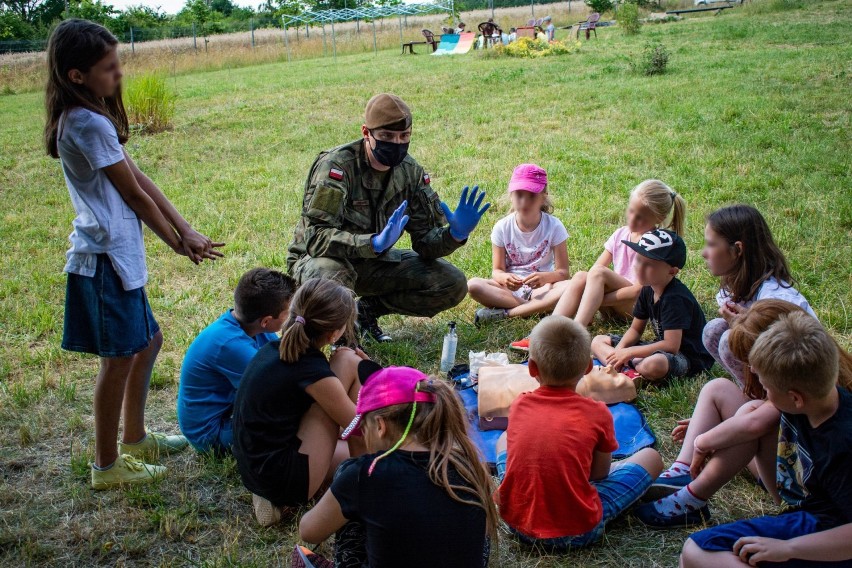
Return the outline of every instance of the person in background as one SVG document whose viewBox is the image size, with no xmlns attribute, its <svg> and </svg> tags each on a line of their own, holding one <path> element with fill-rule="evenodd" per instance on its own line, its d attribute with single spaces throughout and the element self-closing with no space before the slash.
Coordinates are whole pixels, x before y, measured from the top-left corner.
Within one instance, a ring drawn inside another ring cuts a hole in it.
<svg viewBox="0 0 852 568">
<path fill-rule="evenodd" d="M 544 32 L 548 41 L 555 41 L 555 27 L 552 22 L 552 18 L 548 15 L 543 18 L 542 25 L 544 29 Z"/>
</svg>

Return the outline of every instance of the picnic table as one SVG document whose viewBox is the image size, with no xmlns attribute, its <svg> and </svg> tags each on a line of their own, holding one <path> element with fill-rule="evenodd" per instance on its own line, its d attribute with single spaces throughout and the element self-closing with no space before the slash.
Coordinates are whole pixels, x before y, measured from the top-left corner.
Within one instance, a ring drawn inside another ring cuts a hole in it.
<svg viewBox="0 0 852 568">
<path fill-rule="evenodd" d="M 666 14 L 674 15 L 678 15 L 688 13 L 711 11 L 715 11 L 717 15 L 724 9 L 734 8 L 734 6 L 730 4 L 723 4 L 725 5 L 712 6 L 697 8 L 686 9 L 672 10 L 666 11 Z"/>
</svg>

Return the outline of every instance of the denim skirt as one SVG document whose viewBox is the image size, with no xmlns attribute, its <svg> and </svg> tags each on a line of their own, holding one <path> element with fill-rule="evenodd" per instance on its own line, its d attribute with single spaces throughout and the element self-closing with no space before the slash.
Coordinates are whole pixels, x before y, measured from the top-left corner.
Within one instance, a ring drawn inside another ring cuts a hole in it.
<svg viewBox="0 0 852 568">
<path fill-rule="evenodd" d="M 147 348 L 160 328 L 152 313 L 144 287 L 124 291 L 120 278 L 107 255 L 99 253 L 95 275 L 91 277 L 68 273 L 62 348 L 66 350 L 93 354 L 106 358 L 131 356 Z"/>
</svg>

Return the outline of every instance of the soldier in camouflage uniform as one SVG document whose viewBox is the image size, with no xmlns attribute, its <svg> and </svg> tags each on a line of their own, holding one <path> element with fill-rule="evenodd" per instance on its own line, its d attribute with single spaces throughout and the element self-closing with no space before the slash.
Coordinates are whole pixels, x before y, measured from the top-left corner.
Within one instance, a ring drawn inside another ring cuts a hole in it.
<svg viewBox="0 0 852 568">
<path fill-rule="evenodd" d="M 430 317 L 459 303 L 467 292 L 466 277 L 460 270 L 441 258 L 461 247 L 490 204 L 481 205 L 485 194 L 465 190 L 456 212 L 451 212 L 431 187 L 429 175 L 407 152 L 411 131 L 411 113 L 406 104 L 395 95 L 381 94 L 372 98 L 367 105 L 361 139 L 320 154 L 313 164 L 305 186 L 302 210 L 288 254 L 288 270 L 300 283 L 315 277 L 334 278 L 359 294 L 359 323 L 362 331 L 379 341 L 389 341 L 390 337 L 380 329 L 377 318 L 390 313 Z M 392 248 L 404 229 L 410 235 L 413 251 Z"/>
</svg>

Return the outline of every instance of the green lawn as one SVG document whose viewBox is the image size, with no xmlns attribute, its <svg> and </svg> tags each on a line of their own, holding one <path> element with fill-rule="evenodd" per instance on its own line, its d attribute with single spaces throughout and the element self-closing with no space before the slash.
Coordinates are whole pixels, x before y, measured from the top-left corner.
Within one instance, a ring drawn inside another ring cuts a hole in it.
<svg viewBox="0 0 852 568">
<path fill-rule="evenodd" d="M 704 215 L 733 201 L 753 203 L 765 214 L 792 267 L 798 286 L 843 347 L 852 347 L 852 217 L 850 93 L 852 70 L 852 1 L 754 0 L 744 7 L 668 24 L 644 26 L 640 36 L 624 37 L 617 28 L 604 28 L 576 54 L 535 60 L 459 57 L 400 56 L 395 52 L 281 63 L 169 78 L 179 97 L 174 131 L 131 139 L 127 149 L 199 230 L 228 242 L 225 261 L 195 267 L 148 234 L 149 295 L 166 337 L 148 404 L 151 427 L 176 431 L 175 401 L 181 356 L 195 334 L 229 306 L 231 290 L 244 270 L 259 265 L 281 268 L 300 206 L 304 178 L 316 152 L 357 138 L 365 101 L 377 91 L 392 91 L 406 98 L 414 111 L 413 155 L 427 168 L 441 197 L 454 204 L 463 185 L 479 183 L 497 202 L 468 244 L 449 258 L 470 276 L 490 273 L 489 226 L 508 209 L 503 194 L 514 165 L 534 160 L 549 171 L 558 214 L 572 235 L 568 242 L 573 271 L 588 268 L 622 218 L 629 190 L 642 179 L 658 176 L 687 199 L 689 260 L 682 277 L 712 317 L 717 284 L 700 259 Z M 0 243 L 0 334 L 0 561 L 4 566 L 93 564 L 241 566 L 284 565 L 295 540 L 294 524 L 260 530 L 253 521 L 249 496 L 241 486 L 233 461 L 213 462 L 188 453 L 166 460 L 171 476 L 159 486 L 95 493 L 86 485 L 93 433 L 91 402 L 96 360 L 60 351 L 65 276 L 61 273 L 73 212 L 59 167 L 41 148 L 42 94 L 0 95 Z M 380 360 L 437 371 L 441 336 L 448 320 L 460 321 L 460 356 L 469 349 L 497 351 L 529 330 L 533 322 L 519 321 L 477 330 L 471 324 L 475 305 L 467 301 L 432 320 L 390 317 L 386 324 L 399 341 L 369 351 Z M 494 566 L 673 566 L 687 531 L 657 533 L 645 529 L 628 516 L 613 525 L 603 546 L 562 558 L 543 558 L 502 536 Z M 658 434 L 666 461 L 676 453 L 667 436 L 675 418 L 688 416 L 703 379 L 642 391 L 639 402 Z M 769 500 L 746 478 L 739 478 L 711 501 L 715 520 L 724 521 L 774 510 Z M 671 54 L 668 74 L 652 78 L 631 74 L 628 62 L 650 39 L 664 42 Z"/>
</svg>

